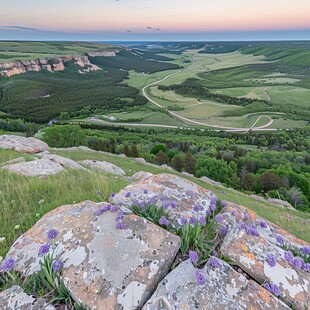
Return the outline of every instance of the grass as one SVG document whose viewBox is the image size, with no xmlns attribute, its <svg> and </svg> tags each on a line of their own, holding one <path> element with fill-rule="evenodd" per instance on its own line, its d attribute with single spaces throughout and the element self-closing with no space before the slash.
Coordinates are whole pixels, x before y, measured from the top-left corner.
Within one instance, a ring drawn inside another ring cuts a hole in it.
<svg viewBox="0 0 310 310">
<path fill-rule="evenodd" d="M 85 55 L 86 52 L 95 51 L 101 51 L 115 48 L 115 46 L 108 44 L 99 43 L 79 42 L 30 42 L 8 41 L 0 41 L 0 62 L 11 62 L 23 60 L 31 60 L 39 58 L 56 57 L 66 56 L 81 55 Z"/>
</svg>

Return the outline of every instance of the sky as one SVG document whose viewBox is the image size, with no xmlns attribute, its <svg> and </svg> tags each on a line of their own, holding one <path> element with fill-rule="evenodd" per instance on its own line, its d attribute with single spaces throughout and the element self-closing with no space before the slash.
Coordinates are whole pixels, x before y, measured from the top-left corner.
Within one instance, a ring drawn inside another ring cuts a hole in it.
<svg viewBox="0 0 310 310">
<path fill-rule="evenodd" d="M 0 40 L 68 40 L 123 41 L 142 41 L 219 40 L 310 40 L 310 0 L 164 0 L 32 0 L 0 0 Z"/>
</svg>

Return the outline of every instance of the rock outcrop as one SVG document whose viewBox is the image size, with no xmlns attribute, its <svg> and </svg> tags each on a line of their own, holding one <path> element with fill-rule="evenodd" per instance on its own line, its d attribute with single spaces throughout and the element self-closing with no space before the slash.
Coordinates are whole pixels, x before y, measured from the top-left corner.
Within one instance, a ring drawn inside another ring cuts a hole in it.
<svg viewBox="0 0 310 310">
<path fill-rule="evenodd" d="M 119 215 L 111 207 L 109 211 L 96 213 L 107 204 L 103 203 L 96 203 L 87 201 L 77 204 L 63 206 L 48 213 L 34 226 L 17 240 L 9 251 L 8 256 L 16 260 L 16 270 L 21 272 L 25 275 L 29 275 L 39 269 L 40 258 L 38 252 L 40 245 L 48 241 L 46 235 L 49 229 L 56 229 L 59 233 L 56 239 L 57 246 L 55 252 L 56 259 L 61 259 L 64 263 L 62 274 L 63 280 L 75 299 L 91 309 L 121 309 L 128 310 L 138 307 L 142 307 L 154 292 L 158 284 L 168 272 L 171 264 L 180 247 L 180 238 L 172 234 L 150 222 L 133 214 L 122 214 L 122 229 L 117 229 L 116 220 Z"/>
<path fill-rule="evenodd" d="M 80 73 L 92 71 L 103 70 L 91 62 L 87 56 L 66 56 L 68 57 L 50 58 L 42 58 L 34 60 L 29 60 L 16 62 L 12 62 L 0 63 L 0 76 L 5 76 L 10 77 L 14 75 L 21 74 L 28 72 L 38 72 L 42 70 L 46 70 L 52 72 L 62 71 L 65 69 L 66 63 L 71 62 L 79 66 L 83 69 Z"/>
<path fill-rule="evenodd" d="M 278 286 L 283 300 L 288 304 L 293 304 L 295 309 L 310 309 L 310 273 L 304 267 L 302 262 L 296 253 L 298 252 L 302 255 L 300 251 L 302 247 L 310 248 L 309 244 L 299 239 L 275 225 L 260 218 L 254 212 L 249 210 L 244 207 L 229 203 L 227 207 L 223 210 L 224 223 L 228 228 L 228 232 L 224 239 L 220 249 L 221 254 L 226 256 L 259 283 L 272 283 Z M 290 258 L 286 252 L 290 250 L 295 254 Z"/>
<path fill-rule="evenodd" d="M 183 262 L 176 268 L 169 273 L 159 285 L 156 291 L 151 298 L 143 308 L 143 310 L 174 309 L 182 310 L 207 309 L 259 309 L 263 310 L 268 309 L 272 310 L 281 309 L 291 309 L 262 287 L 252 280 L 247 280 L 246 277 L 233 270 L 227 263 L 220 261 L 221 267 L 214 269 L 208 262 L 201 271 L 206 280 L 205 284 L 199 285 L 196 278 L 196 269 L 189 260 Z"/>
<path fill-rule="evenodd" d="M 81 160 L 80 163 L 94 169 L 100 170 L 105 172 L 121 176 L 125 176 L 125 171 L 117 166 L 111 163 L 105 161 L 89 160 Z"/>
<path fill-rule="evenodd" d="M 203 188 L 195 183 L 175 175 L 162 173 L 160 174 L 154 175 L 131 184 L 127 186 L 113 197 L 110 198 L 112 202 L 117 205 L 122 205 L 129 208 L 133 205 L 138 205 L 142 203 L 146 203 L 155 204 L 159 206 L 166 205 L 163 207 L 170 211 L 171 218 L 178 222 L 181 217 L 190 218 L 196 216 L 197 212 L 193 212 L 193 208 L 195 204 L 199 204 L 201 209 L 200 212 L 205 214 L 207 209 L 209 209 L 213 195 L 213 193 Z"/>
<path fill-rule="evenodd" d="M 56 155 L 52 154 L 44 154 L 40 159 L 36 159 L 32 161 L 15 163 L 16 164 L 11 164 L 3 166 L 2 168 L 11 171 L 11 172 L 27 176 L 46 175 L 51 175 L 59 173 L 65 171 L 65 169 L 82 169 L 86 170 L 85 168 L 74 161 L 73 160 Z"/>
<path fill-rule="evenodd" d="M 31 138 L 21 137 L 23 136 L 7 135 L 0 135 L 0 148 L 7 149 L 11 149 L 21 153 L 28 153 L 33 154 L 48 150 L 48 145 L 44 142 L 35 138 L 29 137 Z"/>
<path fill-rule="evenodd" d="M 120 50 L 112 50 L 110 51 L 102 51 L 92 52 L 88 52 L 87 55 L 91 57 L 112 57 L 116 56 L 117 52 L 118 54 Z"/>
<path fill-rule="evenodd" d="M 133 181 L 137 181 L 145 179 L 149 177 L 153 176 L 153 174 L 148 172 L 142 171 L 140 171 L 131 176 L 131 178 Z"/>
<path fill-rule="evenodd" d="M 41 298 L 37 299 L 25 293 L 21 287 L 17 286 L 12 286 L 11 288 L 0 293 L 0 300 L 1 310 L 40 310 L 42 309 L 47 310 L 57 310 L 54 306 L 48 304 Z"/>
</svg>

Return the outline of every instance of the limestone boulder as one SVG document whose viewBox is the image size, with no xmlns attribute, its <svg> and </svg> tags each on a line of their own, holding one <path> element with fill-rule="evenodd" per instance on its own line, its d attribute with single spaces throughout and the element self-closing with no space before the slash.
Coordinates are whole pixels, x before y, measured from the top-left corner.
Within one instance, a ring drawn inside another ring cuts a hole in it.
<svg viewBox="0 0 310 310">
<path fill-rule="evenodd" d="M 310 273 L 305 264 L 301 262 L 297 256 L 303 256 L 301 249 L 305 247 L 310 248 L 309 244 L 297 238 L 293 235 L 273 224 L 264 220 L 251 211 L 241 206 L 230 203 L 223 210 L 224 223 L 228 228 L 228 232 L 224 239 L 220 249 L 221 254 L 226 256 L 246 272 L 259 283 L 270 282 L 278 286 L 284 301 L 288 304 L 293 304 L 295 309 L 310 309 Z M 287 259 L 286 252 L 288 249 L 294 253 L 292 259 Z M 293 260 L 297 261 L 294 264 Z"/>
<path fill-rule="evenodd" d="M 1 135 L 0 138 L 0 148 L 7 149 L 12 149 L 18 152 L 23 153 L 28 153 L 33 154 L 48 150 L 48 145 L 44 142 L 35 138 L 30 137 L 30 138 L 12 135 Z"/>
<path fill-rule="evenodd" d="M 200 178 L 200 180 L 206 183 L 217 186 L 222 187 L 224 186 L 219 182 L 213 180 L 205 176 L 204 176 Z"/>
<path fill-rule="evenodd" d="M 55 259 L 60 259 L 64 262 L 62 276 L 66 286 L 71 291 L 73 298 L 91 309 L 121 309 L 128 310 L 143 306 L 156 289 L 157 285 L 166 275 L 180 246 L 180 240 L 178 236 L 172 234 L 150 222 L 131 213 L 126 213 L 120 217 L 123 225 L 122 229 L 117 229 L 116 220 L 120 215 L 105 203 L 97 203 L 86 201 L 78 204 L 62 206 L 46 214 L 41 220 L 14 243 L 7 256 L 16 260 L 16 269 L 26 276 L 39 269 L 39 262 L 38 251 L 41 244 L 47 243 L 47 231 L 52 228 L 56 229 L 58 233 L 55 243 L 56 244 Z M 109 211 L 103 212 L 103 208 L 109 208 Z"/>
<path fill-rule="evenodd" d="M 60 164 L 62 167 L 70 169 L 74 169 L 79 170 L 79 169 L 86 170 L 83 166 L 80 165 L 76 162 L 68 158 L 63 157 L 55 154 L 45 154 L 41 157 L 44 159 L 47 159 L 53 162 Z"/>
<path fill-rule="evenodd" d="M 21 287 L 17 286 L 12 286 L 10 289 L 0 292 L 0 300 L 1 310 L 39 310 L 43 309 L 48 310 L 55 310 L 55 307 L 46 303 L 42 298 L 37 299 L 32 296 L 25 293 Z"/>
<path fill-rule="evenodd" d="M 6 162 L 3 164 L 2 164 L 3 166 L 12 164 L 24 162 L 26 161 L 24 157 L 17 157 L 19 158 L 15 158 Z"/>
<path fill-rule="evenodd" d="M 33 161 L 23 162 L 4 166 L 1 168 L 9 170 L 11 172 L 27 176 L 30 176 L 55 174 L 59 173 L 65 170 L 63 166 L 60 164 L 56 162 L 50 160 L 46 158 L 40 158 L 42 159 L 37 159 Z"/>
<path fill-rule="evenodd" d="M 206 281 L 204 285 L 198 285 L 196 278 L 196 269 L 189 260 L 183 262 L 176 268 L 169 273 L 161 282 L 153 295 L 143 308 L 143 310 L 174 309 L 182 310 L 213 309 L 259 309 L 263 310 L 268 309 L 272 310 L 281 309 L 291 309 L 262 287 L 252 280 L 247 280 L 245 276 L 235 271 L 226 263 L 221 260 L 221 267 L 214 269 L 208 262 L 201 272 L 204 276 Z"/>
<path fill-rule="evenodd" d="M 111 163 L 105 161 L 89 160 L 81 160 L 80 163 L 94 169 L 100 170 L 109 173 L 114 174 L 120 176 L 125 176 L 125 171 L 117 166 Z"/>
<path fill-rule="evenodd" d="M 211 200 L 214 194 L 193 182 L 175 175 L 162 173 L 135 182 L 127 186 L 113 197 L 110 198 L 113 203 L 117 205 L 121 205 L 129 208 L 133 205 L 148 204 L 155 204 L 160 207 L 163 207 L 170 212 L 170 217 L 174 220 L 174 224 L 178 223 L 181 217 L 189 218 L 198 216 L 197 212 L 193 210 L 194 205 L 198 204 L 200 209 L 199 212 L 201 215 L 205 215 L 207 210 L 210 208 Z"/>
<path fill-rule="evenodd" d="M 132 175 L 131 179 L 134 181 L 137 181 L 145 179 L 149 177 L 153 176 L 153 174 L 148 172 L 142 171 L 140 171 L 138 172 L 133 175 Z"/>
</svg>

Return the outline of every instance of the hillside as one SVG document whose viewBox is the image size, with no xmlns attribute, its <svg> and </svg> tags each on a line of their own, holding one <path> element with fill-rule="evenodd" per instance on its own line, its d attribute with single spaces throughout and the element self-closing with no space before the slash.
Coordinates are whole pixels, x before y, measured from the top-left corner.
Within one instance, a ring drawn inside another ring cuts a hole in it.
<svg viewBox="0 0 310 310">
<path fill-rule="evenodd" d="M 0 141 L 1 178 L 5 181 L 0 186 L 2 204 L 1 222 L 7 224 L 0 228 L 1 254 L 15 260 L 14 281 L 2 280 L 2 290 L 13 284 L 22 285 L 19 277 L 30 279 L 34 269 L 38 270 L 37 252 L 40 245 L 48 241 L 44 236 L 49 229 L 56 229 L 57 259 L 64 262 L 63 268 L 52 276 L 63 280 L 70 292 L 66 302 L 73 305 L 75 301 L 96 310 L 109 303 L 111 309 L 118 305 L 128 309 L 133 306 L 151 310 L 162 305 L 178 307 L 182 303 L 194 310 L 192 301 L 185 300 L 182 291 L 189 289 L 201 308 L 215 306 L 206 296 L 223 296 L 216 303 L 225 307 L 229 302 L 242 309 L 254 304 L 257 309 L 265 309 L 267 303 L 271 309 L 306 309 L 310 302 L 308 292 L 310 278 L 309 273 L 309 255 L 302 249 L 309 249 L 310 235 L 309 215 L 242 194 L 234 190 L 211 184 L 209 180 L 175 172 L 168 167 L 148 164 L 142 159 L 133 159 L 79 147 L 63 149 L 53 149 L 37 139 L 3 135 Z M 22 292 L 14 287 L 0 294 L 2 304 L 9 302 L 13 292 Z M 177 228 L 180 224 L 179 220 L 185 218 L 191 222 L 185 226 L 189 231 Z M 292 251 L 295 264 L 284 256 L 287 250 Z M 39 296 L 40 285 L 30 292 Z M 104 276 L 94 271 L 102 269 L 107 271 Z M 198 234 L 196 238 L 190 240 L 190 233 Z M 197 260 L 189 250 L 198 252 Z M 86 285 L 90 288 L 86 294 L 82 288 Z M 300 257 L 305 261 L 299 267 Z M 17 299 L 18 302 L 25 303 L 25 299 Z M 180 273 L 185 276 L 180 283 Z M 104 201 L 111 201 L 107 208 Z M 238 292 L 238 300 L 232 291 Z M 135 215 L 123 207 L 131 209 Z M 17 237 L 17 242 L 9 249 Z M 298 295 L 293 294 L 298 287 Z"/>
</svg>

